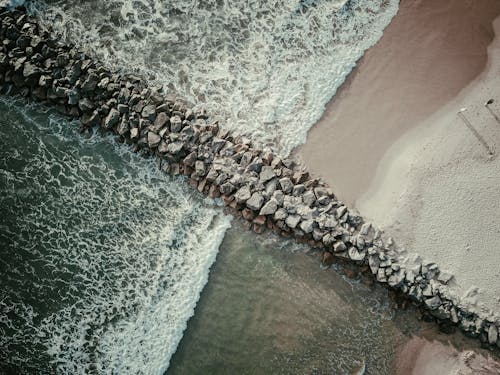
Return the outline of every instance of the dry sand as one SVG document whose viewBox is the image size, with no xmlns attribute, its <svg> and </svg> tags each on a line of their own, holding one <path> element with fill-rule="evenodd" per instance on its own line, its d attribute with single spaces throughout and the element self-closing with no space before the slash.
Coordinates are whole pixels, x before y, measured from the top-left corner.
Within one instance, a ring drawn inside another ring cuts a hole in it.
<svg viewBox="0 0 500 375">
<path fill-rule="evenodd" d="M 382 38 L 374 47 L 368 50 L 327 108 L 322 118 L 309 132 L 306 144 L 298 148 L 298 156 L 314 174 L 321 175 L 332 187 L 341 200 L 352 206 L 367 188 L 374 176 L 379 162 L 388 148 L 406 132 L 414 127 L 457 95 L 463 88 L 483 71 L 487 63 L 486 48 L 494 36 L 491 23 L 500 12 L 500 0 L 402 0 L 397 15 L 386 29 Z"/>
<path fill-rule="evenodd" d="M 307 142 L 299 151 L 298 155 L 314 173 L 325 178 L 340 198 L 358 208 L 361 214 L 386 231 L 410 255 L 418 254 L 456 275 L 449 288 L 450 296 L 484 316 L 500 315 L 500 157 L 500 124 L 482 104 L 489 98 L 497 99 L 490 107 L 500 116 L 500 37 L 500 19 L 494 20 L 500 13 L 500 1 L 436 0 L 409 1 L 401 1 L 401 10 L 386 30 L 380 42 L 367 52 L 354 73 L 331 104 L 323 118 L 311 132 Z M 465 114 L 475 128 L 470 130 L 456 113 L 463 107 L 467 107 Z M 481 142 L 497 153 L 492 160 Z"/>
<path fill-rule="evenodd" d="M 500 114 L 500 38 L 495 38 L 488 50 L 489 58 L 487 66 L 483 73 L 447 104 L 402 137 L 390 147 L 380 164 L 374 181 L 364 196 L 358 199 L 357 206 L 361 213 L 370 218 L 393 236 L 399 244 L 407 249 L 409 254 L 417 253 L 455 275 L 455 279 L 449 289 L 452 296 L 472 310 L 484 316 L 500 316 L 500 124 L 493 115 Z M 471 130 L 457 113 L 461 108 L 468 108 L 463 114 L 472 126 Z M 490 98 L 498 100 L 490 106 L 494 113 L 490 113 L 483 103 Z M 500 36 L 500 17 L 494 21 L 496 34 Z M 488 155 L 489 150 L 496 153 L 492 156 Z"/>
</svg>

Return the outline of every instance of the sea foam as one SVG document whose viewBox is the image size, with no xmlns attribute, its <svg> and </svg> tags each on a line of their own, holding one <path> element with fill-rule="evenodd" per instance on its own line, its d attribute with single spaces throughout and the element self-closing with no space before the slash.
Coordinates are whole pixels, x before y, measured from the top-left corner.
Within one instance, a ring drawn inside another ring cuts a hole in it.
<svg viewBox="0 0 500 375">
<path fill-rule="evenodd" d="M 27 372 L 51 373 L 51 367 L 64 374 L 105 373 L 161 374 L 166 370 L 207 279 L 229 221 L 212 203 L 194 195 L 185 182 L 164 176 L 148 161 L 134 156 L 124 147 L 116 146 L 114 140 L 96 134 L 87 140 L 77 134 L 77 127 L 56 116 L 22 109 L 17 104 L 1 100 L 2 115 L 0 133 L 4 146 L 0 152 L 0 203 L 3 218 L 0 229 L 0 291 L 0 367 L 22 369 Z"/>
<path fill-rule="evenodd" d="M 198 107 L 203 107 L 225 126 L 238 132 L 252 134 L 252 139 L 273 147 L 278 153 L 287 154 L 296 146 L 305 141 L 308 129 L 320 118 L 326 105 L 366 50 L 380 39 L 383 31 L 397 11 L 399 0 L 339 0 L 325 1 L 271 0 L 249 2 L 245 0 L 217 1 L 186 0 L 181 2 L 153 0 L 149 1 L 113 0 L 98 3 L 56 0 L 44 2 L 34 1 L 31 6 L 41 19 L 70 41 L 78 43 L 80 47 L 96 55 L 110 66 L 141 72 L 151 80 L 178 94 Z"/>
</svg>

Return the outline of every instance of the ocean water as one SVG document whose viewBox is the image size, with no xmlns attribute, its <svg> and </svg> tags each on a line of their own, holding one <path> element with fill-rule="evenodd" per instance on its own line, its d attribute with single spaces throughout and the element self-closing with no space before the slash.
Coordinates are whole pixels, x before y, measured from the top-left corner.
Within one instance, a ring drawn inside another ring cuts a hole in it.
<svg viewBox="0 0 500 375">
<path fill-rule="evenodd" d="M 36 374 L 84 374 L 90 373 L 153 374 L 165 371 L 204 285 L 229 221 L 213 204 L 193 195 L 187 183 L 163 176 L 151 161 L 132 156 L 125 146 L 117 146 L 112 139 L 98 134 L 88 138 L 78 135 L 78 125 L 69 123 L 55 115 L 1 98 L 0 103 L 0 276 L 0 372 Z"/>
<path fill-rule="evenodd" d="M 206 108 L 208 113 L 239 133 L 251 134 L 252 139 L 272 147 L 281 154 L 288 154 L 292 148 L 305 141 L 308 129 L 320 118 L 326 105 L 367 48 L 375 44 L 398 9 L 398 0 L 118 0 L 37 0 L 30 2 L 32 8 L 42 20 L 64 37 L 97 56 L 110 66 L 139 71 L 151 80 L 199 107 Z"/>
</svg>

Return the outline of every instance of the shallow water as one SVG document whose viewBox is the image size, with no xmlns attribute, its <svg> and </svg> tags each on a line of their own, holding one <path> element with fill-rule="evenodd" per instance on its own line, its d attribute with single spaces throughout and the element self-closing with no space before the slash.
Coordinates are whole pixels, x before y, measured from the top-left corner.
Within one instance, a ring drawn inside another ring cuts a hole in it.
<svg viewBox="0 0 500 375">
<path fill-rule="evenodd" d="M 271 235 L 256 236 L 242 229 L 236 224 L 227 232 L 193 316 L 167 371 L 167 375 L 202 374 L 351 374 L 364 360 L 367 374 L 379 375 L 390 374 L 408 375 L 408 372 L 397 372 L 396 365 L 411 367 L 412 360 L 421 354 L 416 343 L 425 347 L 421 362 L 436 360 L 436 368 L 443 364 L 464 374 L 476 374 L 475 369 L 483 368 L 484 374 L 495 374 L 500 365 L 498 358 L 486 360 L 487 351 L 478 351 L 478 343 L 459 334 L 448 335 L 438 334 L 436 324 L 419 321 L 419 312 L 411 307 L 407 310 L 394 310 L 386 289 L 378 285 L 368 286 L 360 281 L 346 278 L 341 268 L 321 271 L 319 254 L 304 247 Z M 439 355 L 432 357 L 432 348 L 439 348 Z M 469 368 L 467 358 L 475 359 L 475 364 Z"/>
</svg>

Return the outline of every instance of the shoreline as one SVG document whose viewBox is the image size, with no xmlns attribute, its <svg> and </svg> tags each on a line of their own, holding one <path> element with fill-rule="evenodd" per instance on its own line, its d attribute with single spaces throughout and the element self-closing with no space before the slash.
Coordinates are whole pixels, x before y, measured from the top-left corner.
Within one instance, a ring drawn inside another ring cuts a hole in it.
<svg viewBox="0 0 500 375">
<path fill-rule="evenodd" d="M 391 145 L 457 96 L 461 90 L 475 80 L 487 66 L 487 48 L 494 37 L 492 22 L 500 13 L 500 3 L 491 0 L 471 5 L 467 0 L 414 1 L 402 0 L 398 13 L 387 27 L 378 43 L 367 51 L 328 105 L 322 117 L 309 131 L 306 143 L 294 149 L 293 155 L 307 166 L 310 172 L 324 179 L 342 201 L 351 207 L 356 206 L 356 202 L 368 189 L 376 174 L 378 165 Z"/>
<path fill-rule="evenodd" d="M 399 243 L 407 248 L 410 254 L 416 254 L 435 262 L 455 276 L 454 282 L 450 284 L 450 296 L 458 303 L 485 316 L 498 316 L 500 305 L 498 294 L 500 290 L 500 276 L 497 271 L 500 265 L 495 249 L 500 241 L 498 207 L 500 198 L 494 181 L 500 179 L 500 163 L 498 156 L 500 149 L 499 123 L 493 116 L 499 111 L 498 102 L 500 95 L 500 38 L 496 37 L 488 49 L 490 59 L 484 72 L 449 103 L 396 142 L 388 151 L 379 165 L 376 177 L 367 193 L 359 199 L 358 208 L 364 215 L 374 220 L 388 233 L 398 239 Z M 483 105 L 490 98 L 497 99 L 490 106 L 492 113 Z M 500 37 L 500 16 L 494 22 L 496 32 Z M 470 122 L 473 129 L 469 129 L 462 119 L 462 115 Z M 474 259 L 474 267 L 470 266 L 470 258 Z M 489 155 L 489 150 L 496 152 L 493 156 Z M 461 114 L 457 113 L 463 108 L 467 109 Z"/>
<path fill-rule="evenodd" d="M 485 334 L 491 348 L 498 344 L 498 322 L 482 319 L 456 304 L 440 292 L 440 287 L 449 281 L 436 264 L 421 263 L 417 268 L 408 268 L 399 261 L 398 248 L 375 227 L 337 200 L 323 180 L 310 177 L 309 173 L 291 159 L 281 159 L 266 148 L 261 149 L 246 138 L 234 134 L 208 121 L 206 114 L 193 111 L 180 101 L 174 101 L 148 86 L 140 77 L 117 74 L 104 68 L 102 64 L 70 46 L 59 44 L 45 32 L 41 33 L 35 20 L 28 17 L 19 10 L 12 12 L 0 12 L 1 21 L 9 26 L 9 33 L 17 36 L 16 42 L 10 39 L 4 42 L 4 53 L 0 53 L 0 90 L 8 94 L 17 94 L 53 107 L 62 114 L 81 121 L 83 131 L 97 128 L 115 134 L 117 142 L 125 142 L 133 152 L 156 159 L 159 168 L 167 174 L 184 176 L 191 186 L 222 204 L 237 217 L 244 217 L 244 227 L 260 233 L 267 229 L 323 250 L 323 262 L 329 266 L 337 257 L 363 266 L 365 272 L 395 290 L 399 290 L 429 311 L 429 318 L 461 329 L 465 332 L 484 341 Z M 16 46 L 22 46 L 15 55 L 11 52 Z M 32 54 L 37 49 L 46 54 Z"/>
<path fill-rule="evenodd" d="M 496 321 L 500 312 L 500 300 L 496 300 L 500 291 L 499 260 L 495 253 L 500 237 L 496 228 L 500 223 L 495 185 L 490 180 L 500 178 L 500 146 L 499 125 L 482 104 L 490 98 L 494 98 L 491 109 L 500 115 L 500 43 L 500 4 L 489 10 L 492 14 L 481 19 L 472 30 L 478 33 L 483 51 L 480 57 L 466 48 L 462 50 L 463 60 L 458 53 L 451 62 L 459 64 L 472 60 L 476 65 L 461 66 L 439 77 L 440 95 L 434 94 L 434 83 L 426 85 L 425 65 L 441 63 L 439 56 L 432 51 L 426 56 L 428 41 L 424 41 L 422 50 L 414 56 L 400 54 L 400 47 L 415 49 L 401 35 L 401 24 L 411 31 L 414 22 L 416 30 L 422 34 L 425 27 L 418 22 L 418 15 L 409 18 L 411 4 L 402 0 L 400 11 L 385 31 L 382 40 L 368 51 L 328 106 L 322 118 L 310 131 L 306 144 L 297 148 L 294 153 L 314 174 L 325 179 L 341 199 L 394 238 L 408 267 L 412 266 L 417 253 L 425 261 L 436 262 L 443 270 L 455 275 L 443 293 L 460 306 Z M 498 364 L 474 352 L 461 352 L 438 343 L 416 339 L 401 349 L 395 364 L 396 373 L 425 374 L 431 372 L 451 373 L 456 370 L 471 374 L 481 366 L 498 372 Z M 466 116 L 495 155 L 492 159 L 456 113 L 463 107 L 467 107 Z M 413 86 L 410 97 L 417 106 L 403 112 L 403 105 L 385 106 L 404 102 L 396 95 L 407 94 Z M 400 69 L 408 69 L 412 76 L 401 74 Z M 391 69 L 396 71 L 394 78 L 387 74 Z M 369 108 L 368 113 L 363 113 L 363 108 Z M 466 5 L 464 1 L 454 3 Z"/>
</svg>

